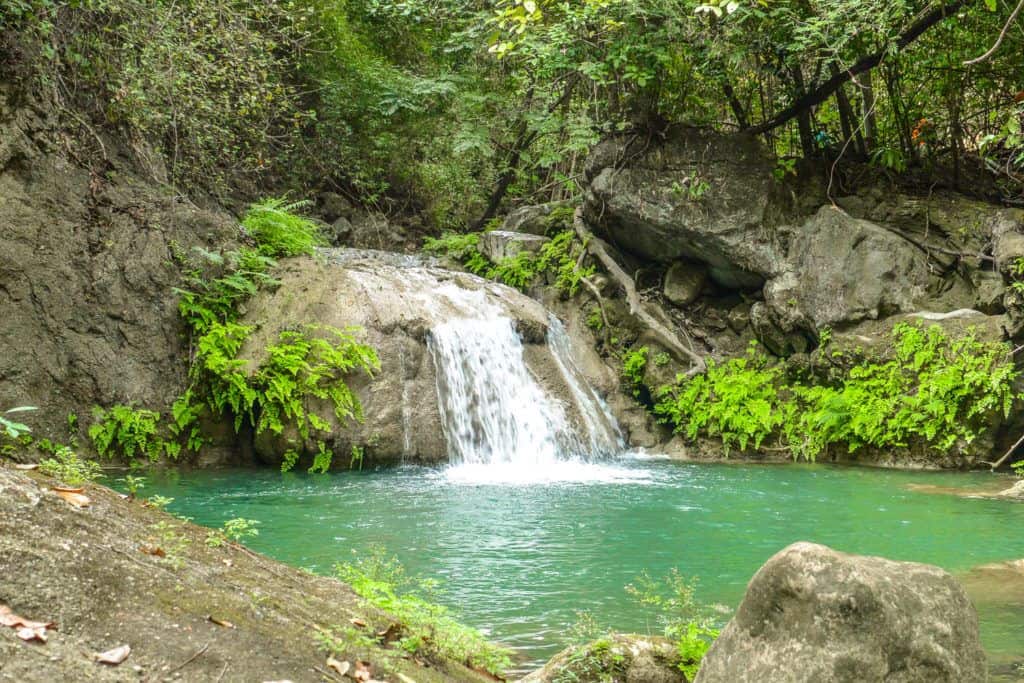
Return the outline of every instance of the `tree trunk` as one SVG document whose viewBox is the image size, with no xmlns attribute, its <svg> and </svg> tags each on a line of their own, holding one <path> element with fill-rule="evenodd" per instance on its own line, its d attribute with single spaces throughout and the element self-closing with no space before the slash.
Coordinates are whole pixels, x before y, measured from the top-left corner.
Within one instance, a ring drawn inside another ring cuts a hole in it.
<svg viewBox="0 0 1024 683">
<path fill-rule="evenodd" d="M 872 70 L 867 70 L 861 75 L 862 109 L 862 115 L 864 126 L 864 154 L 869 156 L 875 147 L 877 135 L 877 127 L 876 104 L 872 79 Z"/>
</svg>

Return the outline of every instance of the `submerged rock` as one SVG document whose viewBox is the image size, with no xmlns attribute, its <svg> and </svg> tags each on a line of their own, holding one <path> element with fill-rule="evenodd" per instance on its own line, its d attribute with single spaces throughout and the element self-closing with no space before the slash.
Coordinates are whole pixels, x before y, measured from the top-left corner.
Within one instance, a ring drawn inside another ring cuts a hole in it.
<svg viewBox="0 0 1024 683">
<path fill-rule="evenodd" d="M 607 681 L 618 683 L 687 683 L 686 677 L 678 668 L 679 656 L 675 646 L 665 638 L 638 635 L 614 634 L 584 645 L 565 649 L 549 661 L 545 666 L 522 679 L 522 683 L 560 683 L 564 681 L 583 683 L 597 683 Z"/>
<path fill-rule="evenodd" d="M 814 683 L 862 683 L 868 681 L 939 683 L 967 683 L 986 680 L 986 659 L 980 644 L 977 614 L 962 586 L 944 570 L 928 565 L 845 554 L 817 544 L 798 542 L 773 556 L 753 577 L 738 611 L 705 656 L 696 683 L 760 683 L 764 681 L 786 681 Z"/>
</svg>

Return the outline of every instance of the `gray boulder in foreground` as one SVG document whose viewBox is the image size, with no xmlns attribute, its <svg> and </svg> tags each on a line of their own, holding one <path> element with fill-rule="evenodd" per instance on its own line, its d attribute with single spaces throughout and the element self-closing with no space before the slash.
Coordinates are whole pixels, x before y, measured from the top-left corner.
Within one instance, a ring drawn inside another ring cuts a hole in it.
<svg viewBox="0 0 1024 683">
<path fill-rule="evenodd" d="M 967 683 L 986 680 L 986 661 L 979 639 L 977 615 L 962 586 L 946 571 L 929 565 L 845 554 L 817 544 L 798 542 L 775 554 L 754 576 L 736 613 L 704 658 L 695 683 L 760 683 L 764 682 L 851 683 L 885 682 L 890 683 Z"/>
</svg>

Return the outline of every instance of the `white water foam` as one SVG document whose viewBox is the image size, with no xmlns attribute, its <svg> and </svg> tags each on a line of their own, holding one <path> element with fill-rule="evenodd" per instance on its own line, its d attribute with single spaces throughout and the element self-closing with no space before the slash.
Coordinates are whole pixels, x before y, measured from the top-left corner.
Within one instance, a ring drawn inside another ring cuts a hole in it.
<svg viewBox="0 0 1024 683">
<path fill-rule="evenodd" d="M 649 477 L 645 472 L 592 461 L 620 453 L 623 449 L 622 436 L 612 415 L 586 381 L 572 357 L 569 340 L 562 325 L 552 316 L 547 337 L 548 347 L 570 393 L 571 407 L 549 396 L 525 363 L 523 345 L 511 319 L 501 307 L 494 305 L 483 290 L 471 291 L 449 285 L 436 288 L 433 295 L 443 300 L 447 315 L 430 329 L 429 348 L 437 373 L 437 396 L 451 464 L 443 473 L 450 482 L 469 484 L 521 484 L 568 482 L 581 483 L 641 481 Z M 580 418 L 578 429 L 569 418 L 570 410 Z"/>
</svg>

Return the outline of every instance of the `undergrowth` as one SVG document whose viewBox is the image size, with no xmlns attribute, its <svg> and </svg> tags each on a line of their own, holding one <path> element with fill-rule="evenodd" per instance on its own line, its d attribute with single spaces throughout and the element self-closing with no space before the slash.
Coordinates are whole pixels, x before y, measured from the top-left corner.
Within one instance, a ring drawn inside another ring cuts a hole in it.
<svg viewBox="0 0 1024 683">
<path fill-rule="evenodd" d="M 550 273 L 554 280 L 554 286 L 566 296 L 571 297 L 578 293 L 582 280 L 595 272 L 595 266 L 582 266 L 585 245 L 576 240 L 572 230 L 561 229 L 535 253 L 523 250 L 496 263 L 489 260 L 479 250 L 479 243 L 482 233 L 447 233 L 439 238 L 428 238 L 424 244 L 424 250 L 430 253 L 445 255 L 461 262 L 466 269 L 475 274 L 523 290 L 534 284 L 541 276 Z M 555 221 L 560 220 L 561 214 L 555 216 Z M 563 225 L 557 222 L 552 225 Z"/>
<path fill-rule="evenodd" d="M 438 587 L 435 581 L 410 578 L 396 558 L 389 557 L 379 548 L 350 562 L 337 564 L 335 570 L 337 577 L 351 586 L 355 592 L 369 604 L 384 611 L 399 622 L 400 630 L 395 641 L 396 646 L 407 653 L 462 662 L 471 667 L 482 669 L 498 677 L 511 665 L 510 651 L 490 642 L 477 630 L 459 623 L 445 607 L 434 602 Z"/>
<path fill-rule="evenodd" d="M 979 341 L 972 331 L 959 338 L 949 338 L 940 327 L 899 323 L 893 328 L 893 357 L 863 359 L 827 382 L 788 381 L 782 366 L 774 365 L 753 345 L 746 356 L 719 363 L 709 362 L 707 372 L 659 389 L 654 412 L 666 423 L 691 439 L 701 436 L 720 438 L 726 448 L 759 448 L 768 441 L 798 457 L 813 460 L 832 446 L 843 446 L 851 453 L 863 448 L 893 449 L 920 446 L 936 452 L 962 452 L 990 427 L 993 413 L 1008 416 L 1016 396 L 1013 387 L 1017 374 L 1007 344 Z"/>
</svg>

